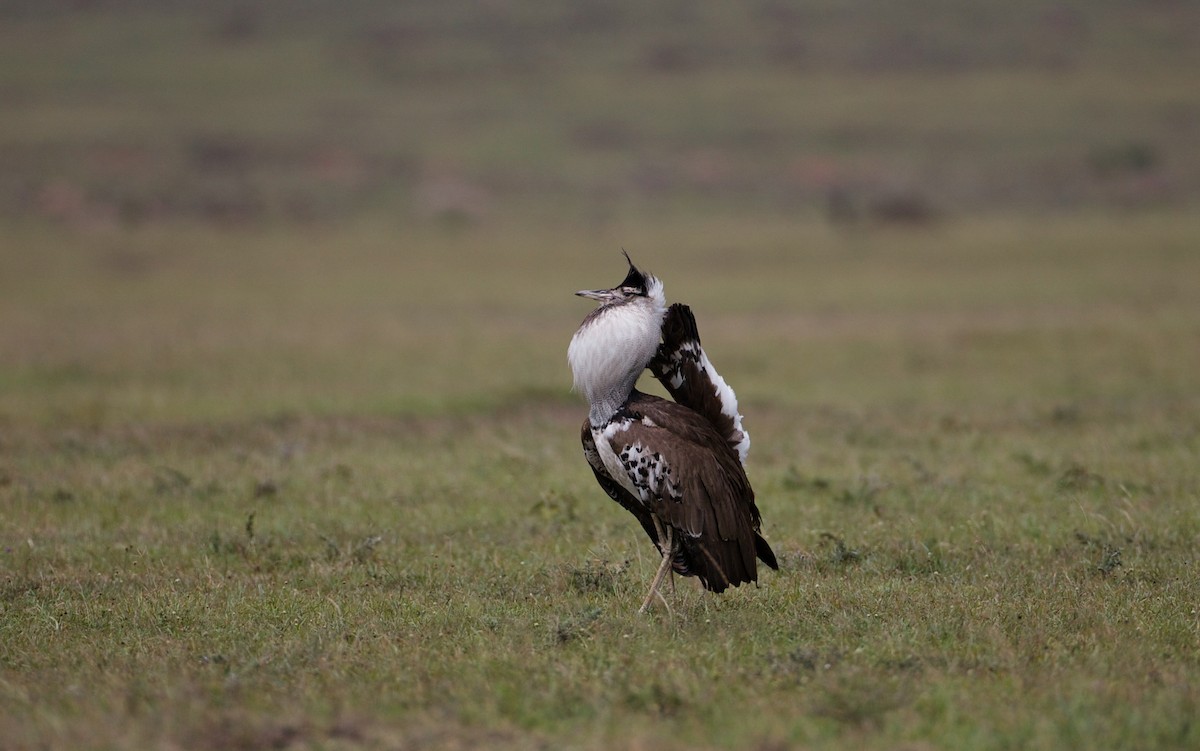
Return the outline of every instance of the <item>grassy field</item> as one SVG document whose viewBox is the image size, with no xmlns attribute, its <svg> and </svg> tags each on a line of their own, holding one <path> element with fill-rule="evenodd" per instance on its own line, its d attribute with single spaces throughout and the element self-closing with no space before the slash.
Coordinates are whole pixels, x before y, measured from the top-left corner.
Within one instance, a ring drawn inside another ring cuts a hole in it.
<svg viewBox="0 0 1200 751">
<path fill-rule="evenodd" d="M 1187 3 L 939 5 L 749 4 L 571 4 L 557 11 L 530 5 L 240 3 L 16 3 L 0 8 L 0 640 L 0 748 L 323 748 L 1182 749 L 1200 746 L 1200 180 L 1197 11 Z M 565 346 L 589 306 L 570 293 L 620 281 L 622 246 L 696 311 L 708 352 L 739 394 L 753 440 L 749 471 L 782 570 L 717 598 L 683 582 L 666 609 L 634 614 L 658 561 L 631 518 L 596 487 L 576 442 L 585 407 L 570 393 Z"/>
</svg>

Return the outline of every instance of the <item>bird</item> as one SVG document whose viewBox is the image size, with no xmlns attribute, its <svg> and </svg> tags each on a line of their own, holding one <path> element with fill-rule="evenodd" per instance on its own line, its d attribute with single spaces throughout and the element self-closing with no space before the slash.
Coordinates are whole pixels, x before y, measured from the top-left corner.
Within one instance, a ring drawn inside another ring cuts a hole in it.
<svg viewBox="0 0 1200 751">
<path fill-rule="evenodd" d="M 656 596 L 666 602 L 659 589 L 668 572 L 697 577 L 704 588 L 716 593 L 744 583 L 757 582 L 757 560 L 777 570 L 777 559 L 761 532 L 761 516 L 744 466 L 750 442 L 738 409 L 736 395 L 712 365 L 702 347 L 691 307 L 678 303 L 667 306 L 662 280 L 637 268 L 625 252 L 628 271 L 623 281 L 611 289 L 580 290 L 574 294 L 597 301 L 572 337 L 567 352 L 575 389 L 586 398 L 589 408 L 580 435 L 584 455 L 603 491 L 635 517 L 663 557 L 638 612 L 644 614 Z M 647 367 L 675 401 L 638 391 L 636 382 Z"/>
</svg>

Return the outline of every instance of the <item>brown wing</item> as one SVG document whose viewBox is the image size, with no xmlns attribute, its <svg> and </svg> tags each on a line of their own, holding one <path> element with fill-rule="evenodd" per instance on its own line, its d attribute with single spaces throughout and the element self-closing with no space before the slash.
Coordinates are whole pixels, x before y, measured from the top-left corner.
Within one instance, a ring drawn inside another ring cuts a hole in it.
<svg viewBox="0 0 1200 751">
<path fill-rule="evenodd" d="M 635 492 L 628 494 L 635 502 L 646 507 L 677 532 L 682 544 L 681 554 L 683 573 L 696 573 L 706 588 L 716 591 L 757 579 L 756 556 L 772 567 L 777 567 L 773 553 L 759 534 L 760 514 L 754 502 L 754 494 L 739 460 L 710 422 L 687 407 L 635 391 L 622 409 L 624 420 L 612 422 L 605 436 L 625 470 L 627 480 Z"/>
<path fill-rule="evenodd" d="M 634 497 L 610 475 L 599 458 L 589 420 L 585 419 L 581 431 L 581 440 L 585 456 L 598 483 L 609 497 L 635 516 L 645 532 L 661 554 L 664 546 L 663 541 L 659 539 L 649 505 Z M 673 570 L 680 575 L 691 576 L 696 573 L 686 552 L 682 549 L 673 560 Z"/>
</svg>

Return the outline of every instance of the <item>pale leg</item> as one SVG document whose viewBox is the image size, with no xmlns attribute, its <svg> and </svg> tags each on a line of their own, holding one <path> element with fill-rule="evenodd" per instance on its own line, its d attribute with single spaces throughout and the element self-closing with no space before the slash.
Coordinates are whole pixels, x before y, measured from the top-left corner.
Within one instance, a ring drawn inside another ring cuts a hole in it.
<svg viewBox="0 0 1200 751">
<path fill-rule="evenodd" d="M 644 613 L 653 599 L 663 579 L 672 569 L 674 554 L 674 546 L 673 531 L 671 527 L 663 524 L 655 516 L 654 521 L 659 534 L 659 540 L 665 542 L 662 548 L 662 561 L 653 579 L 648 593 L 638 612 Z"/>
</svg>

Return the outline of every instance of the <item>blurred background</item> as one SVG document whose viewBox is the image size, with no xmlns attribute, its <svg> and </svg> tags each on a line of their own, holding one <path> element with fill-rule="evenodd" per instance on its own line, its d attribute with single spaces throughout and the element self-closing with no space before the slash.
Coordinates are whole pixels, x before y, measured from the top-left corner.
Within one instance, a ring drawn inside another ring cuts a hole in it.
<svg viewBox="0 0 1200 751">
<path fill-rule="evenodd" d="M 751 404 L 986 402 L 1115 398 L 1146 391 L 1187 393 L 1199 358 L 1200 4 L 1183 0 L 891 2 L 884 0 L 713 2 L 327 1 L 3 0 L 0 13 L 0 420 L 10 425 L 210 420 L 297 413 L 466 411 L 530 399 L 572 403 L 564 347 L 587 307 L 572 291 L 614 284 L 625 274 L 620 249 L 666 281 L 668 297 L 693 303 L 715 360 Z"/>
</svg>

